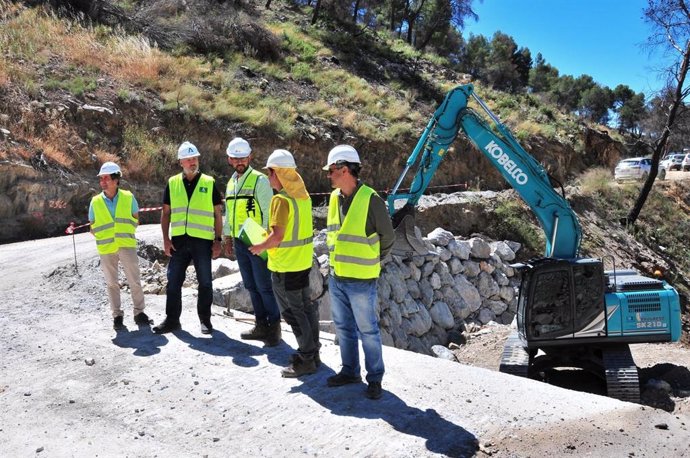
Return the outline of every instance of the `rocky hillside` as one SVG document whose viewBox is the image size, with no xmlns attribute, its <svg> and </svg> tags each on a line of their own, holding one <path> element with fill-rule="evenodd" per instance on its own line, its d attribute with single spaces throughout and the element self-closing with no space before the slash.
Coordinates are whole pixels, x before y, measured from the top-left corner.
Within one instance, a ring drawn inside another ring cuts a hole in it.
<svg viewBox="0 0 690 458">
<path fill-rule="evenodd" d="M 465 76 L 433 62 L 433 57 L 393 48 L 398 45 L 364 33 L 354 33 L 338 24 L 309 27 L 304 15 L 276 1 L 270 11 L 244 1 L 229 4 L 201 1 L 173 1 L 135 2 L 125 9 L 116 2 L 71 2 L 83 8 L 79 14 L 44 6 L 32 7 L 0 0 L 0 47 L 5 50 L 0 61 L 0 243 L 61 233 L 70 221 L 85 222 L 89 197 L 99 190 L 94 174 L 104 160 L 116 160 L 124 167 L 125 185 L 133 189 L 144 206 L 158 206 L 164 178 L 178 171 L 174 155 L 178 144 L 189 139 L 202 150 L 202 168 L 216 176 L 223 187 L 231 171 L 225 162 L 224 147 L 234 135 L 250 139 L 259 165 L 275 147 L 287 148 L 294 153 L 310 190 L 316 194 L 330 191 L 320 168 L 330 147 L 343 142 L 355 144 L 367 161 L 362 177 L 383 192 L 392 186 L 430 116 L 447 89 L 467 80 Z M 559 180 L 565 183 L 592 166 L 612 167 L 626 150 L 621 142 L 611 138 L 606 129 L 588 126 L 559 113 L 528 96 L 511 98 L 478 86 L 477 91 L 517 134 L 527 149 Z M 465 138 L 459 138 L 433 180 L 438 189 L 504 189 L 502 178 Z"/>
</svg>

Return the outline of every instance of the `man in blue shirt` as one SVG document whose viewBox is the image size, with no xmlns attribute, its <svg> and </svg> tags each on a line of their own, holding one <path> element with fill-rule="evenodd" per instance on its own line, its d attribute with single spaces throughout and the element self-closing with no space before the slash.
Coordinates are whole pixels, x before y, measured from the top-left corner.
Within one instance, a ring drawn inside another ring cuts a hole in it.
<svg viewBox="0 0 690 458">
<path fill-rule="evenodd" d="M 121 174 L 120 166 L 112 162 L 105 162 L 98 173 L 99 183 L 103 192 L 93 197 L 89 207 L 89 220 L 91 224 L 91 232 L 95 235 L 100 258 L 100 264 L 105 278 L 113 319 L 113 326 L 116 331 L 124 329 L 123 319 L 124 313 L 121 306 L 120 288 L 118 278 L 118 265 L 121 264 L 129 283 L 133 304 L 135 324 L 148 326 L 153 323 L 144 312 L 145 304 L 140 278 L 140 272 L 134 232 L 138 223 L 138 203 L 130 192 L 119 189 Z"/>
</svg>

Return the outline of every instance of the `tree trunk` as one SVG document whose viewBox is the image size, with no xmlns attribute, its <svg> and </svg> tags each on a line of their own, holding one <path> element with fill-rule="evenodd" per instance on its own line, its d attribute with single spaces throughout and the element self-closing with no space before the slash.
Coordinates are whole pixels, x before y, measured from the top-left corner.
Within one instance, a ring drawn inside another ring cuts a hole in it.
<svg viewBox="0 0 690 458">
<path fill-rule="evenodd" d="M 358 10 L 359 12 L 360 6 L 359 8 L 360 2 L 362 0 L 356 0 L 354 4 L 353 20 L 353 24 L 356 24 L 357 22 Z"/>
<path fill-rule="evenodd" d="M 311 23 L 313 25 L 317 22 L 319 11 L 321 5 L 321 1 L 323 0 L 316 0 L 316 4 L 315 4 L 312 18 Z"/>
<path fill-rule="evenodd" d="M 687 42 L 679 72 L 677 75 L 677 85 L 674 93 L 673 102 L 670 109 L 664 130 L 660 138 L 655 145 L 652 161 L 652 165 L 651 170 L 634 206 L 628 214 L 621 222 L 625 225 L 634 225 L 647 199 L 648 195 L 657 176 L 659 160 L 665 148 L 672 127 L 675 121 L 676 115 L 684 96 L 683 91 L 683 87 L 690 63 L 690 39 Z"/>
</svg>

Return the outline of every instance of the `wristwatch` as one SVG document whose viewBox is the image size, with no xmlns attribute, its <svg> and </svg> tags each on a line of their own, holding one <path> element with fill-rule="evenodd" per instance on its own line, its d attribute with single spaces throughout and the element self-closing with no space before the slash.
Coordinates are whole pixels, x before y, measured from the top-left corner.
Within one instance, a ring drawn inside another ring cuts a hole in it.
<svg viewBox="0 0 690 458">
<path fill-rule="evenodd" d="M 222 242 L 222 237 L 215 237 L 215 241 L 218 242 Z"/>
</svg>

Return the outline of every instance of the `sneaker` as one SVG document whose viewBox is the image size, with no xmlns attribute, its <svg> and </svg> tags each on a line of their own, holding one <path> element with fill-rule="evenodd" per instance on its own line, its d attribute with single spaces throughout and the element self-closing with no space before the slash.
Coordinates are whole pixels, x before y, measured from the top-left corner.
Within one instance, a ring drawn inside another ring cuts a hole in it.
<svg viewBox="0 0 690 458">
<path fill-rule="evenodd" d="M 210 319 L 202 319 L 200 325 L 201 333 L 204 334 L 211 334 L 213 330 L 213 327 L 211 323 Z"/>
<path fill-rule="evenodd" d="M 292 363 L 291 364 L 295 362 L 300 358 L 299 353 L 294 353 L 289 356 L 289 363 Z M 320 356 L 318 352 L 317 352 L 314 357 L 314 362 L 316 366 L 316 367 L 320 367 L 321 363 Z"/>
<path fill-rule="evenodd" d="M 287 368 L 283 369 L 281 372 L 282 377 L 289 378 L 294 378 L 315 373 L 318 370 L 313 360 L 306 361 L 298 357 L 295 362 L 290 364 Z"/>
<path fill-rule="evenodd" d="M 140 313 L 134 316 L 134 320 L 135 324 L 140 325 L 145 325 L 143 326 L 152 325 L 154 321 L 150 319 L 144 312 L 140 312 Z"/>
<path fill-rule="evenodd" d="M 113 329 L 117 331 L 118 330 L 122 330 L 125 328 L 123 322 L 123 316 L 118 316 L 114 318 L 113 323 Z"/>
<path fill-rule="evenodd" d="M 376 400 L 382 397 L 382 389 L 381 382 L 370 382 L 365 393 L 366 397 L 373 400 Z"/>
<path fill-rule="evenodd" d="M 348 384 L 359 383 L 362 381 L 361 376 L 348 375 L 341 372 L 337 374 L 328 378 L 327 379 L 327 385 L 330 387 L 335 387 L 342 386 Z"/>
<path fill-rule="evenodd" d="M 153 332 L 157 334 L 162 334 L 171 332 L 177 330 L 181 328 L 180 322 L 171 322 L 166 318 L 162 323 L 152 328 Z"/>
</svg>

